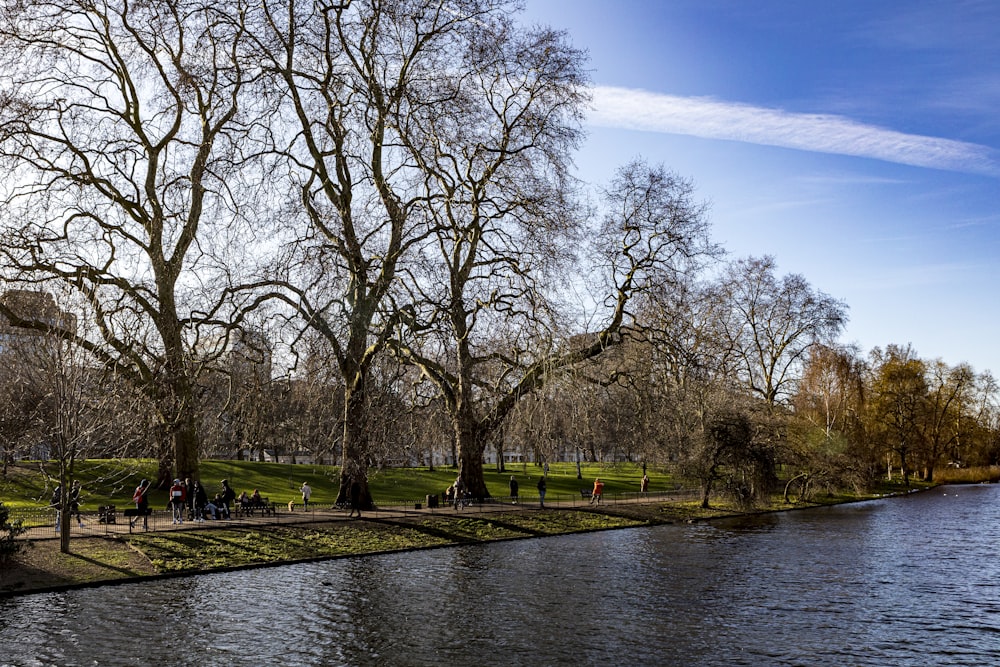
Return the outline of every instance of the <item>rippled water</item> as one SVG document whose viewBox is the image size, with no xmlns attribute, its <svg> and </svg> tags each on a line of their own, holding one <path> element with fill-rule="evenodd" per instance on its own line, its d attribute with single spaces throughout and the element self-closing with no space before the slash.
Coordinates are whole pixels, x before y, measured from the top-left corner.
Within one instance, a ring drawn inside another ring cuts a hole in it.
<svg viewBox="0 0 1000 667">
<path fill-rule="evenodd" d="M 902 498 L 714 523 L 616 531 L 352 559 L 33 596 L 0 602 L 0 664 L 7 665 L 610 665 L 986 665 L 1000 661 L 1000 588 L 995 553 L 1000 535 L 1000 486 L 948 487 Z"/>
</svg>

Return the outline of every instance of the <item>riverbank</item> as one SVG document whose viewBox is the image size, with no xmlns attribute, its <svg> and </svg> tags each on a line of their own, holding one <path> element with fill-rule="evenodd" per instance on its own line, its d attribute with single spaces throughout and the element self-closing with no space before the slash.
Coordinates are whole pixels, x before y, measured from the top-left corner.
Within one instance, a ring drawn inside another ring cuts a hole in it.
<svg viewBox="0 0 1000 667">
<path fill-rule="evenodd" d="M 156 578 L 269 566 L 342 557 L 444 547 L 463 544 L 692 521 L 741 514 L 730 508 L 701 509 L 693 503 L 652 502 L 601 507 L 545 508 L 499 505 L 451 513 L 419 514 L 350 520 L 340 517 L 288 525 L 268 525 L 162 531 L 98 537 L 73 537 L 70 554 L 60 554 L 58 539 L 33 540 L 0 570 L 0 597 L 5 597 Z"/>
<path fill-rule="evenodd" d="M 786 503 L 778 500 L 766 507 L 747 512 L 718 502 L 706 510 L 693 500 L 642 500 L 598 506 L 567 504 L 556 506 L 489 504 L 461 510 L 386 512 L 352 521 L 341 512 L 314 520 L 299 519 L 297 523 L 242 525 L 189 524 L 165 530 L 72 538 L 70 555 L 59 552 L 59 539 L 28 540 L 24 550 L 0 568 L 0 598 L 151 579 L 281 565 L 354 556 L 439 548 L 457 545 L 699 521 L 855 502 L 923 490 L 930 486 L 883 494 L 828 496 L 817 502 Z"/>
</svg>

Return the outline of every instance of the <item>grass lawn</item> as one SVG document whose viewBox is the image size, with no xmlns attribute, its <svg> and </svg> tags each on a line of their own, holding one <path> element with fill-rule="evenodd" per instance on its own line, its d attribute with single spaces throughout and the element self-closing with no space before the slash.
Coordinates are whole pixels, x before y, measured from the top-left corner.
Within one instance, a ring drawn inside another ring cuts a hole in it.
<svg viewBox="0 0 1000 667">
<path fill-rule="evenodd" d="M 219 490 L 221 479 L 228 479 L 236 492 L 257 490 L 274 502 L 285 505 L 290 501 L 301 502 L 299 488 L 304 480 L 313 488 L 312 501 L 322 505 L 333 504 L 339 488 L 339 467 L 330 466 L 206 460 L 201 462 L 200 479 L 210 496 Z M 148 459 L 84 460 L 77 463 L 76 474 L 83 486 L 81 501 L 83 511 L 96 511 L 99 506 L 109 504 L 122 506 L 131 504 L 132 492 L 142 478 L 155 479 L 156 463 Z M 546 497 L 551 501 L 572 497 L 579 498 L 580 490 L 592 488 L 594 477 L 604 480 L 606 495 L 637 492 L 642 473 L 640 465 L 625 463 L 608 464 L 582 463 L 582 479 L 577 479 L 576 463 L 550 463 Z M 458 470 L 448 467 L 437 467 L 432 470 L 423 467 L 370 469 L 369 481 L 376 504 L 391 505 L 422 500 L 428 494 L 441 494 L 455 479 Z M 26 509 L 48 506 L 52 485 L 45 476 L 57 474 L 57 466 L 51 462 L 45 464 L 43 474 L 41 464 L 36 461 L 19 463 L 9 467 L 7 477 L 0 479 L 0 500 L 10 509 Z M 484 470 L 488 488 L 495 497 L 506 497 L 509 493 L 509 479 L 513 475 L 519 483 L 520 496 L 526 500 L 537 498 L 536 484 L 542 473 L 542 467 L 534 464 L 509 464 L 502 474 L 493 465 Z M 650 491 L 655 492 L 675 487 L 677 481 L 664 471 L 649 467 Z M 166 490 L 160 489 L 150 493 L 151 507 L 166 506 Z"/>
<path fill-rule="evenodd" d="M 516 508 L 495 505 L 485 512 L 401 515 L 397 518 L 357 521 L 325 520 L 285 525 L 210 528 L 193 531 L 171 531 L 73 539 L 72 554 L 60 554 L 58 540 L 32 540 L 0 570 L 0 597 L 56 587 L 134 578 L 157 574 L 192 572 L 390 551 L 440 547 L 455 544 L 699 520 L 738 515 L 745 512 L 721 498 L 714 498 L 710 509 L 700 509 L 698 501 L 678 500 L 596 506 L 579 505 L 562 509 Z M 319 503 L 333 502 L 337 488 L 338 468 L 208 460 L 202 463 L 202 477 L 208 489 L 227 477 L 237 490 L 257 488 L 277 502 L 299 499 L 298 489 L 304 479 L 310 482 Z M 149 461 L 88 461 L 78 468 L 86 490 L 85 510 L 110 502 L 127 505 L 133 487 L 142 476 L 151 477 L 156 464 Z M 386 505 L 420 499 L 428 493 L 439 493 L 455 477 L 454 469 L 373 469 L 369 475 L 376 502 Z M 631 464 L 583 466 L 583 480 L 578 480 L 574 464 L 551 465 L 547 499 L 566 495 L 578 497 L 580 488 L 589 488 L 595 475 L 606 481 L 606 493 L 636 492 L 642 468 Z M 0 483 L 0 500 L 14 507 L 45 506 L 44 476 L 37 464 L 14 466 Z M 518 465 L 501 474 L 493 469 L 486 471 L 488 485 L 496 497 L 506 496 L 510 474 L 517 476 L 526 500 L 536 498 L 535 482 L 542 469 L 532 465 Z M 823 494 L 809 503 L 795 503 L 796 507 L 843 502 L 907 491 L 898 479 L 869 494 Z M 651 492 L 675 487 L 675 479 L 650 467 Z M 777 494 L 768 507 L 757 507 L 755 512 L 791 509 Z M 159 491 L 153 502 L 165 502 L 165 492 Z"/>
</svg>

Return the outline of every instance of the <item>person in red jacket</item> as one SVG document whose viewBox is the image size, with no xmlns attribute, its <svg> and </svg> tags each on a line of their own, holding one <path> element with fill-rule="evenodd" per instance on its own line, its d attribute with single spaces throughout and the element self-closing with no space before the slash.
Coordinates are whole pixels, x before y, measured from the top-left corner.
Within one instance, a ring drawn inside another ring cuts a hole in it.
<svg viewBox="0 0 1000 667">
<path fill-rule="evenodd" d="M 173 484 L 169 491 L 169 503 L 173 512 L 173 524 L 182 524 L 186 503 L 186 490 L 180 479 L 174 479 Z"/>
<path fill-rule="evenodd" d="M 142 516 L 144 530 L 148 530 L 149 503 L 148 496 L 150 485 L 148 480 L 142 479 L 139 486 L 135 490 L 133 496 L 133 501 L 136 505 L 137 515 L 130 520 L 130 529 L 134 527 L 138 517 Z"/>
<path fill-rule="evenodd" d="M 595 503 L 600 504 L 603 493 L 604 484 L 599 478 L 595 478 L 595 480 L 590 502 L 591 504 Z"/>
</svg>

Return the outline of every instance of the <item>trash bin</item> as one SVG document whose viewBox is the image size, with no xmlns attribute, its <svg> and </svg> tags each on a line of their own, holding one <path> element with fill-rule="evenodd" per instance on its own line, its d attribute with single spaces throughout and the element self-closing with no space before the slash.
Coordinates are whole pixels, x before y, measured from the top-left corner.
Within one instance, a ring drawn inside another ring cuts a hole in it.
<svg viewBox="0 0 1000 667">
<path fill-rule="evenodd" d="M 427 508 L 438 508 L 438 496 L 435 494 L 427 494 L 425 500 Z"/>
<path fill-rule="evenodd" d="M 99 506 L 99 523 L 110 524 L 116 524 L 116 507 L 113 505 Z"/>
</svg>

